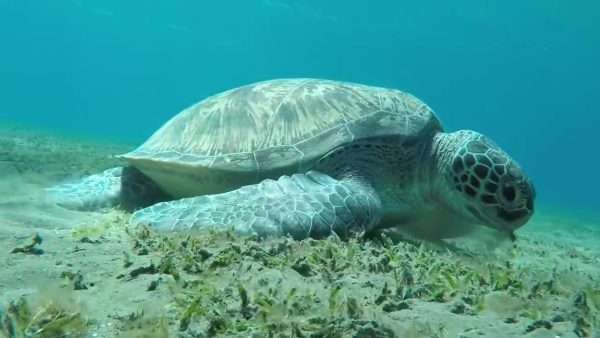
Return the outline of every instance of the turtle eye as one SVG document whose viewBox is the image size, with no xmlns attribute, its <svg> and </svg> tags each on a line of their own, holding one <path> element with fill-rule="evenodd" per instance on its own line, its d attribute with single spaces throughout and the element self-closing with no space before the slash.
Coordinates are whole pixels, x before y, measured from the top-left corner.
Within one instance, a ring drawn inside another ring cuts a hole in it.
<svg viewBox="0 0 600 338">
<path fill-rule="evenodd" d="M 502 188 L 502 192 L 505 200 L 508 202 L 512 202 L 515 200 L 516 196 L 516 192 L 515 188 L 511 185 L 504 185 Z"/>
<path fill-rule="evenodd" d="M 511 180 L 505 179 L 501 184 L 498 191 L 499 198 L 502 203 L 503 204 L 508 207 L 514 207 L 518 206 L 521 199 L 521 191 L 516 183 Z"/>
</svg>

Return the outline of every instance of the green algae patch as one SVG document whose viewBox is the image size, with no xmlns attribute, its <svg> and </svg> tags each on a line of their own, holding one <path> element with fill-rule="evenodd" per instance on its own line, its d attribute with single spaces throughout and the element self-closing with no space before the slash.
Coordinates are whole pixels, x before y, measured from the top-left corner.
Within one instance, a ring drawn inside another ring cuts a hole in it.
<svg viewBox="0 0 600 338">
<path fill-rule="evenodd" d="M 571 300 L 574 290 L 562 288 L 559 274 L 550 274 L 547 280 L 540 280 L 512 263 L 515 253 L 511 251 L 502 258 L 495 254 L 467 255 L 425 243 L 393 242 L 384 236 L 376 240 L 354 239 L 342 241 L 335 237 L 319 241 L 312 240 L 296 241 L 286 238 L 261 240 L 255 237 L 238 238 L 230 231 L 218 232 L 209 230 L 193 234 L 157 234 L 146 228 L 138 231 L 128 231 L 132 244 L 132 252 L 142 252 L 158 259 L 150 265 L 135 267 L 135 255 L 128 256 L 129 270 L 120 275 L 134 280 L 141 272 L 156 275 L 151 290 L 166 289 L 173 299 L 165 309 L 171 333 L 180 337 L 214 336 L 262 337 L 266 336 L 299 337 L 341 337 L 365 334 L 375 337 L 394 337 L 407 333 L 405 328 L 395 326 L 391 318 L 429 304 L 440 304 L 451 314 L 468 317 L 492 315 L 504 318 L 504 323 L 516 325 L 524 334 L 540 323 L 558 321 L 576 323 L 571 331 L 581 337 L 589 337 L 598 327 L 598 290 L 591 280 L 582 291 L 576 307 Z M 442 332 L 446 330 L 432 324 L 421 327 L 417 332 Z"/>
<path fill-rule="evenodd" d="M 2 334 L 7 337 L 78 337 L 94 333 L 98 324 L 111 320 L 112 326 L 103 330 L 116 336 L 157 337 L 338 337 L 357 336 L 380 337 L 446 337 L 458 332 L 467 335 L 480 331 L 465 323 L 494 319 L 501 329 L 519 334 L 560 328 L 578 337 L 592 337 L 598 332 L 600 313 L 600 285 L 592 277 L 559 270 L 537 272 L 520 265 L 519 260 L 525 253 L 516 248 L 503 252 L 474 254 L 426 243 L 395 242 L 383 235 L 371 239 L 357 238 L 343 241 L 336 237 L 320 240 L 295 241 L 289 238 L 267 239 L 235 236 L 232 231 L 203 231 L 195 233 L 162 234 L 146 228 L 134 230 L 120 227 L 121 215 L 68 238 L 80 252 L 92 251 L 117 239 L 123 249 L 112 254 L 113 268 L 102 272 L 103 280 L 80 270 L 81 266 L 70 262 L 61 273 L 63 295 L 76 293 L 92 306 L 98 284 L 113 285 L 114 292 L 124 289 L 135 290 L 120 297 L 135 299 L 140 305 L 102 319 L 74 306 L 65 307 L 41 294 L 29 295 L 40 306 L 33 308 L 22 298 L 8 304 L 2 314 Z M 447 326 L 450 319 L 465 326 L 460 328 Z M 156 295 L 163 300 L 160 304 L 151 302 Z"/>
<path fill-rule="evenodd" d="M 68 337 L 84 337 L 88 331 L 90 323 L 86 317 L 78 310 L 69 306 L 64 306 L 64 300 L 47 299 L 38 306 L 31 306 L 24 296 L 15 301 L 11 302 L 5 310 L 0 307 L 0 336 L 10 338 L 15 338 L 38 337 L 45 338 Z"/>
</svg>

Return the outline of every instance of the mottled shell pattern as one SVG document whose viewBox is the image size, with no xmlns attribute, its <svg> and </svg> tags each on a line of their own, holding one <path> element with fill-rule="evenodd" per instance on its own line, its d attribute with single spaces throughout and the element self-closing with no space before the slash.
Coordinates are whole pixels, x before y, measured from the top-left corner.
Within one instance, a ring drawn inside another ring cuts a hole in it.
<svg viewBox="0 0 600 338">
<path fill-rule="evenodd" d="M 122 156 L 173 194 L 184 196 L 218 192 L 257 182 L 265 178 L 276 178 L 280 175 L 306 171 L 317 161 L 329 152 L 341 146 L 361 140 L 397 135 L 423 135 L 422 130 L 428 128 L 441 129 L 440 123 L 429 107 L 413 96 L 398 90 L 374 87 L 344 82 L 314 79 L 282 79 L 255 83 L 237 88 L 209 97 L 177 114 L 156 132 L 136 150 Z M 204 187 L 192 187 L 191 181 Z"/>
</svg>

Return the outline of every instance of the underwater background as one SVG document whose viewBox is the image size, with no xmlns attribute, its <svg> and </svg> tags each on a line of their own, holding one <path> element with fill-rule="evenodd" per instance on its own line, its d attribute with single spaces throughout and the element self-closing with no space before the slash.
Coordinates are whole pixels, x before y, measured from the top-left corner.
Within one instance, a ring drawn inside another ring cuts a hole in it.
<svg viewBox="0 0 600 338">
<path fill-rule="evenodd" d="M 589 211 L 600 206 L 599 152 L 600 140 L 599 87 L 600 73 L 600 2 L 592 0 L 567 1 L 551 0 L 506 0 L 502 1 L 296 0 L 135 1 L 111 0 L 0 0 L 0 124 L 18 123 L 36 128 L 52 128 L 68 134 L 139 144 L 177 112 L 211 94 L 256 81 L 286 77 L 318 77 L 395 88 L 412 93 L 433 107 L 447 130 L 472 129 L 488 135 L 520 162 L 535 182 L 540 204 Z"/>
</svg>

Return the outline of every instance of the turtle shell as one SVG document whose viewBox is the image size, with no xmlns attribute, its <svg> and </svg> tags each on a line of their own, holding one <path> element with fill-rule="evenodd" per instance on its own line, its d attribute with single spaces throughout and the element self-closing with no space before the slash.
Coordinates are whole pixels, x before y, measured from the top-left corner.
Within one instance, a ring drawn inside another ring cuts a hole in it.
<svg viewBox="0 0 600 338">
<path fill-rule="evenodd" d="M 336 148 L 360 140 L 397 135 L 415 136 L 428 135 L 424 130 L 441 129 L 438 119 L 428 106 L 410 94 L 393 89 L 380 88 L 344 82 L 313 79 L 283 79 L 255 83 L 237 88 L 209 97 L 179 113 L 167 122 L 144 143 L 133 151 L 122 156 L 175 197 L 211 194 L 227 191 L 268 178 L 276 178 L 281 175 L 307 171 L 319 158 Z"/>
</svg>

